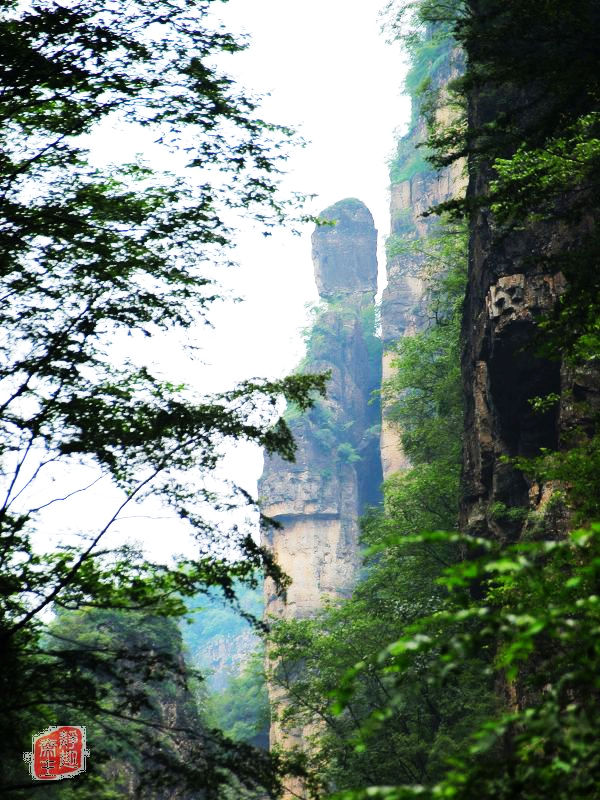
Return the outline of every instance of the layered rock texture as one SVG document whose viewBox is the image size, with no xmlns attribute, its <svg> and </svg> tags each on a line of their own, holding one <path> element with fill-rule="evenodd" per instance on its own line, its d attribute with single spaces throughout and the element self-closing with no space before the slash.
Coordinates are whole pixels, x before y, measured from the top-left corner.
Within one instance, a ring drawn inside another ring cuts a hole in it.
<svg viewBox="0 0 600 800">
<path fill-rule="evenodd" d="M 413 335 L 427 323 L 425 312 L 424 244 L 438 223 L 436 216 L 423 216 L 430 208 L 455 197 L 465 190 L 464 163 L 457 162 L 438 172 L 424 159 L 421 145 L 427 139 L 427 130 L 418 99 L 413 97 L 413 121 L 409 132 L 399 140 L 396 156 L 391 165 L 390 208 L 390 236 L 387 247 L 387 284 L 382 296 L 381 319 L 384 352 L 382 369 L 384 382 L 393 375 L 391 347 L 404 336 Z M 441 44 L 424 65 L 432 85 L 443 92 L 445 84 L 460 73 L 462 66 L 461 55 L 446 42 Z M 402 450 L 400 434 L 396 426 L 387 420 L 384 407 L 381 437 L 381 456 L 385 478 L 410 466 Z M 448 120 L 453 113 L 441 100 L 438 112 L 439 121 Z"/>
<path fill-rule="evenodd" d="M 349 596 L 356 581 L 360 564 L 359 541 L 359 519 L 368 504 L 377 504 L 382 476 L 379 452 L 379 408 L 371 393 L 381 385 L 381 348 L 375 333 L 374 300 L 377 280 L 376 233 L 372 217 L 365 205 L 357 199 L 345 199 L 324 210 L 319 217 L 336 224 L 317 227 L 311 239 L 315 277 L 322 303 L 315 311 L 313 323 L 307 337 L 307 355 L 300 369 L 306 372 L 331 372 L 327 395 L 305 416 L 290 408 L 286 416 L 297 444 L 295 464 L 277 457 L 267 458 L 259 487 L 262 511 L 282 526 L 272 531 L 264 543 L 272 549 L 280 566 L 292 579 L 285 603 L 266 582 L 266 617 L 305 618 L 320 609 L 325 598 L 334 599 Z M 303 739 L 303 731 L 283 733 L 277 723 L 271 730 L 271 745 Z"/>
</svg>

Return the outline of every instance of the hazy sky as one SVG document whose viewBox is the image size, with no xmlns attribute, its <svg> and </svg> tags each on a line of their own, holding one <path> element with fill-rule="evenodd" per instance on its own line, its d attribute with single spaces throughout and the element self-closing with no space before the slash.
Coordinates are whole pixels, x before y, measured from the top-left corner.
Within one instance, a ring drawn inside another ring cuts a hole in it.
<svg viewBox="0 0 600 800">
<path fill-rule="evenodd" d="M 232 0 L 219 9 L 229 28 L 251 34 L 251 47 L 245 52 L 229 58 L 232 74 L 253 90 L 271 93 L 264 103 L 262 111 L 267 119 L 297 127 L 310 144 L 294 153 L 289 162 L 289 188 L 318 195 L 310 211 L 314 213 L 347 196 L 359 197 L 372 210 L 382 246 L 389 226 L 387 160 L 394 147 L 394 130 L 403 126 L 409 115 L 408 103 L 400 94 L 403 71 L 400 45 L 388 45 L 380 31 L 379 13 L 381 0 Z M 284 234 L 266 240 L 261 236 L 243 235 L 238 254 L 241 267 L 231 278 L 237 290 L 246 296 L 246 304 L 219 313 L 219 348 L 227 359 L 228 378 L 238 374 L 283 374 L 293 366 L 299 354 L 298 328 L 303 324 L 305 303 L 316 299 L 310 253 L 310 228 L 300 239 Z"/>
<path fill-rule="evenodd" d="M 270 93 L 261 110 L 266 119 L 296 127 L 309 143 L 294 153 L 288 164 L 287 184 L 293 190 L 317 194 L 310 211 L 316 214 L 341 198 L 353 196 L 364 201 L 373 214 L 379 234 L 380 275 L 383 279 L 383 245 L 389 228 L 388 159 L 394 148 L 394 132 L 405 127 L 409 116 L 409 103 L 400 93 L 404 70 L 401 46 L 386 44 L 379 14 L 384 0 L 231 0 L 219 9 L 224 22 L 233 30 L 251 35 L 250 49 L 223 62 L 234 76 L 252 90 Z M 313 277 L 310 247 L 311 225 L 300 238 L 285 232 L 267 239 L 247 231 L 241 236 L 237 256 L 241 266 L 229 275 L 234 290 L 245 296 L 244 304 L 220 308 L 214 316 L 216 328 L 204 355 L 214 366 L 209 372 L 220 383 L 252 376 L 279 377 L 291 371 L 302 355 L 301 329 L 306 323 L 305 305 L 318 299 Z M 251 490 L 262 462 L 255 452 L 236 448 L 235 464 L 229 460 L 227 468 Z"/>
</svg>

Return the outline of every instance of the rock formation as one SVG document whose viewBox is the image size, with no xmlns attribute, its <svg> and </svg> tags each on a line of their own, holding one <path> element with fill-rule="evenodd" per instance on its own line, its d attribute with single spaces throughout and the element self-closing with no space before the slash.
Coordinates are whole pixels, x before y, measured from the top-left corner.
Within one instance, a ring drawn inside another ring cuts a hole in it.
<svg viewBox="0 0 600 800">
<path fill-rule="evenodd" d="M 536 219 L 519 219 L 519 225 L 502 225 L 493 215 L 489 206 L 479 201 L 471 218 L 468 283 L 463 321 L 463 347 L 462 370 L 466 408 L 461 526 L 464 530 L 506 542 L 517 539 L 528 527 L 528 512 L 532 511 L 531 524 L 546 527 L 546 533 L 563 534 L 567 526 L 566 510 L 553 509 L 552 519 L 547 515 L 548 501 L 557 487 L 550 482 L 543 486 L 512 464 L 514 457 L 533 458 L 545 448 L 552 450 L 569 448 L 569 433 L 575 431 L 585 438 L 593 429 L 600 405 L 600 372 L 594 361 L 577 368 L 554 359 L 543 359 L 534 340 L 537 322 L 554 308 L 567 287 L 561 268 L 579 253 L 582 260 L 589 258 L 590 238 L 594 225 L 593 195 L 583 183 L 574 194 L 561 196 L 550 214 L 538 214 Z M 532 85 L 510 92 L 484 86 L 469 94 L 469 122 L 476 131 L 510 111 L 513 129 L 529 130 L 547 114 L 543 92 L 541 102 L 534 102 L 537 89 Z M 485 198 L 495 175 L 488 160 L 478 158 L 471 167 L 468 191 L 471 200 Z M 530 401 L 550 395 L 561 400 L 541 414 Z M 590 206 L 582 210 L 581 198 L 590 199 Z"/>
<path fill-rule="evenodd" d="M 276 596 L 271 585 L 266 585 L 266 616 L 290 619 L 310 617 L 322 606 L 324 598 L 343 598 L 351 593 L 360 566 L 359 519 L 366 505 L 378 503 L 381 479 L 410 466 L 401 448 L 400 432 L 368 400 L 392 372 L 393 352 L 381 352 L 381 344 L 367 328 L 372 325 L 377 276 L 376 235 L 371 214 L 359 200 L 343 200 L 321 213 L 322 218 L 336 221 L 336 225 L 318 227 L 313 235 L 313 258 L 316 282 L 323 305 L 317 312 L 308 340 L 308 354 L 302 369 L 312 372 L 331 370 L 327 399 L 319 403 L 308 415 L 300 416 L 292 410 L 285 414 L 297 444 L 296 462 L 291 464 L 276 457 L 267 460 L 259 488 L 263 513 L 281 523 L 265 541 L 284 570 L 292 579 L 286 602 Z M 439 222 L 433 217 L 423 217 L 424 212 L 465 190 L 462 163 L 437 172 L 424 160 L 416 146 L 426 138 L 426 127 L 415 99 L 412 130 L 399 142 L 398 154 L 391 168 L 391 235 L 388 243 L 387 284 L 382 298 L 381 321 L 384 348 L 421 329 L 426 322 L 423 244 Z M 445 44 L 447 52 L 439 59 L 431 78 L 440 91 L 460 69 L 460 58 Z M 271 728 L 271 746 L 303 746 L 312 730 L 284 730 L 276 721 Z M 304 796 L 301 785 L 295 783 L 286 797 Z M 269 690 L 274 703 L 286 701 L 274 686 Z M 442 106 L 440 115 L 450 113 Z"/>
<path fill-rule="evenodd" d="M 424 256 L 419 244 L 429 237 L 438 223 L 436 216 L 423 217 L 430 208 L 453 198 L 464 190 L 466 181 L 462 161 L 438 172 L 419 155 L 419 147 L 426 139 L 427 134 L 425 118 L 420 114 L 419 101 L 413 96 L 413 124 L 409 132 L 398 142 L 398 152 L 391 166 L 390 207 L 390 238 L 388 242 L 387 283 L 382 295 L 381 316 L 383 347 L 382 379 L 386 382 L 393 374 L 391 346 L 404 336 L 416 333 L 425 323 L 425 282 L 423 276 Z M 401 446 L 400 433 L 394 425 L 387 420 L 384 407 L 382 416 L 381 451 L 384 479 L 409 466 Z M 433 85 L 441 89 L 462 70 L 460 54 L 449 49 L 445 58 L 438 60 L 438 66 L 429 76 Z M 437 112 L 441 121 L 450 116 L 450 111 L 442 104 Z"/>
<path fill-rule="evenodd" d="M 564 286 L 561 274 L 546 274 L 543 269 L 530 270 L 524 269 L 524 258 L 531 244 L 521 240 L 517 247 L 497 248 L 489 241 L 485 223 L 480 215 L 472 233 L 470 276 L 463 322 L 463 377 L 466 401 L 462 517 L 460 527 L 470 532 L 506 539 L 518 534 L 522 524 L 517 515 L 503 515 L 498 509 L 528 508 L 538 509 L 544 493 L 503 457 L 536 456 L 542 446 L 555 449 L 558 443 L 558 417 L 556 407 L 543 414 L 535 413 L 528 399 L 561 391 L 561 369 L 558 361 L 542 361 L 530 348 L 535 317 L 553 306 Z"/>
<path fill-rule="evenodd" d="M 315 277 L 322 303 L 316 312 L 307 343 L 307 356 L 300 369 L 307 372 L 331 372 L 327 395 L 305 416 L 288 409 L 286 417 L 298 446 L 294 464 L 275 456 L 267 459 L 259 487 L 262 511 L 283 527 L 271 531 L 265 543 L 272 549 L 280 566 L 292 579 L 285 602 L 276 596 L 268 580 L 265 589 L 266 617 L 303 618 L 314 614 L 327 598 L 348 597 L 355 583 L 360 562 L 359 545 L 359 518 L 368 504 L 377 504 L 382 476 L 379 455 L 379 408 L 370 395 L 380 386 L 380 345 L 375 333 L 374 299 L 377 279 L 376 232 L 370 212 L 360 200 L 346 199 L 324 210 L 319 217 L 336 223 L 317 227 L 311 239 Z M 290 736 L 302 739 L 302 732 L 284 734 L 277 723 L 271 729 L 271 744 L 282 744 Z"/>
<path fill-rule="evenodd" d="M 593 209 L 580 210 L 590 198 L 597 202 L 596 187 L 582 182 L 575 190 L 588 192 L 575 200 L 555 197 L 551 214 L 533 214 L 531 221 L 511 209 L 508 223 L 492 216 L 493 203 L 484 200 L 494 188 L 493 155 L 486 164 L 484 144 L 509 119 L 507 147 L 498 151 L 505 159 L 520 124 L 525 130 L 536 121 L 528 86 L 519 98 L 510 83 L 481 87 L 483 69 L 469 89 L 468 127 L 485 135 L 469 139 L 474 151 L 467 189 L 464 162 L 458 161 L 438 173 L 420 156 L 417 146 L 426 140 L 426 123 L 415 100 L 411 130 L 401 141 L 391 172 L 391 236 L 388 245 L 387 286 L 383 294 L 381 318 L 384 349 L 426 325 L 423 244 L 433 233 L 438 220 L 422 214 L 467 190 L 469 214 L 469 271 L 462 330 L 462 373 L 466 406 L 460 529 L 464 532 L 510 542 L 529 533 L 527 517 L 542 518 L 550 502 L 555 486 L 539 484 L 514 465 L 515 457 L 532 458 L 547 450 L 569 449 L 568 434 L 576 443 L 596 434 L 600 403 L 600 369 L 595 362 L 576 365 L 542 358 L 532 345 L 538 319 L 556 308 L 566 284 L 559 267 L 578 253 L 589 256 L 581 242 L 595 243 Z M 332 370 L 329 397 L 305 417 L 287 415 L 298 445 L 298 458 L 292 466 L 276 458 L 266 463 L 260 490 L 264 512 L 282 524 L 268 542 L 281 566 L 293 579 L 286 604 L 267 589 L 267 614 L 287 618 L 305 618 L 319 609 L 325 597 L 345 597 L 353 588 L 359 563 L 358 519 L 366 501 L 374 500 L 381 473 L 386 478 L 410 466 L 402 450 L 400 432 L 382 415 L 379 459 L 373 436 L 377 419 L 367 405 L 370 392 L 378 387 L 378 372 L 364 324 L 365 312 L 372 308 L 376 280 L 375 233 L 368 210 L 356 200 L 345 200 L 322 213 L 339 222 L 334 228 L 318 228 L 312 242 L 318 292 L 327 305 L 317 313 L 309 342 L 307 370 Z M 436 46 L 433 37 L 413 68 L 421 78 L 413 84 L 423 86 L 426 78 L 437 95 L 438 122 L 452 122 L 452 111 L 447 99 L 447 82 L 461 72 L 461 58 L 448 39 Z M 310 730 L 284 731 L 276 724 L 271 731 L 273 744 L 303 743 Z M 519 686 L 498 681 L 497 688 L 510 708 L 523 701 Z M 546 526 L 545 533 L 565 533 L 568 513 L 564 508 Z M 390 348 L 383 354 L 382 380 L 392 375 L 393 354 Z M 537 87 L 542 117 L 550 93 Z M 533 398 L 548 398 L 547 411 L 534 410 Z M 507 114 L 516 99 L 522 103 L 522 112 Z M 488 25 L 489 16 L 482 13 L 482 25 Z"/>
<path fill-rule="evenodd" d="M 291 464 L 278 457 L 268 458 L 259 486 L 263 513 L 283 524 L 283 529 L 272 534 L 268 543 L 276 555 L 278 562 L 293 580 L 285 604 L 267 587 L 266 613 L 289 617 L 306 617 L 320 607 L 324 596 L 347 596 L 353 587 L 359 562 L 358 547 L 358 518 L 367 503 L 376 502 L 380 479 L 375 428 L 379 423 L 377 404 L 370 404 L 372 392 L 379 388 L 380 376 L 375 354 L 368 351 L 374 342 L 373 332 L 366 330 L 372 321 L 377 276 L 376 233 L 370 212 L 359 200 L 348 199 L 322 211 L 321 218 L 336 221 L 335 226 L 319 226 L 313 235 L 313 259 L 316 282 L 324 305 L 317 312 L 309 340 L 309 352 L 302 368 L 308 372 L 331 372 L 327 395 L 306 417 L 287 414 L 297 445 L 296 462 Z"/>
</svg>

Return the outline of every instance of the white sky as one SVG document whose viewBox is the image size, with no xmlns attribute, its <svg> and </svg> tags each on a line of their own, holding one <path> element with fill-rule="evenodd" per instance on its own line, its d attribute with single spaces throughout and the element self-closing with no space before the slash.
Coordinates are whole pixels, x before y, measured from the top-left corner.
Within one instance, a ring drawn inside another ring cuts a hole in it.
<svg viewBox="0 0 600 800">
<path fill-rule="evenodd" d="M 309 143 L 290 157 L 286 181 L 291 190 L 318 195 L 308 210 L 315 214 L 344 197 L 358 197 L 371 209 L 379 234 L 380 284 L 384 274 L 384 242 L 389 229 L 388 159 L 394 149 L 395 131 L 405 129 L 410 113 L 409 101 L 400 94 L 405 69 L 400 44 L 388 45 L 382 32 L 379 12 L 384 0 L 231 0 L 219 9 L 221 18 L 231 30 L 251 35 L 250 49 L 221 62 L 234 77 L 253 91 L 270 93 L 260 111 L 267 120 L 295 127 Z M 280 377 L 290 372 L 302 356 L 301 329 L 306 325 L 306 304 L 317 301 L 312 268 L 310 237 L 314 226 L 308 226 L 300 238 L 284 231 L 269 238 L 243 231 L 236 256 L 240 264 L 228 277 L 234 291 L 244 297 L 246 302 L 214 310 L 215 331 L 206 343 L 205 357 L 213 366 L 203 368 L 203 377 L 229 386 L 233 381 L 255 376 Z M 227 470 L 253 492 L 262 467 L 262 458 L 254 448 L 236 448 L 236 459 L 228 461 Z"/>
<path fill-rule="evenodd" d="M 400 45 L 388 45 L 380 31 L 379 9 L 383 0 L 232 0 L 221 7 L 223 21 L 233 30 L 250 33 L 252 45 L 246 52 L 229 57 L 228 70 L 251 90 L 271 93 L 261 108 L 266 119 L 296 127 L 310 144 L 292 154 L 287 181 L 290 189 L 318 195 L 309 211 L 315 214 L 344 197 L 354 196 L 364 201 L 373 214 L 380 234 L 380 266 L 383 270 L 383 243 L 389 227 L 387 160 L 394 147 L 394 130 L 405 125 L 409 115 L 408 101 L 399 94 L 404 72 Z M 262 236 L 243 235 L 237 256 L 242 267 L 232 276 L 236 291 L 246 295 L 246 304 L 219 313 L 219 348 L 227 354 L 228 378 L 237 375 L 281 375 L 290 370 L 301 353 L 298 330 L 305 320 L 304 304 L 317 298 L 312 272 L 309 228 L 300 239 L 285 233 L 265 240 Z"/>
</svg>

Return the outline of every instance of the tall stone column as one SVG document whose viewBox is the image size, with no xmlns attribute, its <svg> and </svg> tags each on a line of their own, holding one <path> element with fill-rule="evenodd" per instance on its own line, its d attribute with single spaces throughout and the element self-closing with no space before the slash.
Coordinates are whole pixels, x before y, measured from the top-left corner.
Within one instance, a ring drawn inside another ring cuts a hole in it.
<svg viewBox="0 0 600 800">
<path fill-rule="evenodd" d="M 374 333 L 374 301 L 377 283 L 376 232 L 370 212 L 360 200 L 345 199 L 324 210 L 319 216 L 336 224 L 317 227 L 311 240 L 315 279 L 321 300 L 308 341 L 308 353 L 301 369 L 306 372 L 331 372 L 326 398 L 307 414 L 300 415 L 289 409 L 286 416 L 297 444 L 296 463 L 287 462 L 276 456 L 267 458 L 259 487 L 262 511 L 283 526 L 270 532 L 265 542 L 292 581 L 285 601 L 275 595 L 271 582 L 265 582 L 266 618 L 307 618 L 319 610 L 325 600 L 350 596 L 360 566 L 359 519 L 366 505 L 378 503 L 382 477 L 379 453 L 379 409 L 370 396 L 381 385 L 380 349 Z M 278 722 L 271 727 L 271 745 L 303 744 L 306 731 L 284 731 Z M 271 686 L 272 699 L 278 701 L 277 691 Z M 300 785 L 289 788 L 302 796 Z"/>
</svg>

